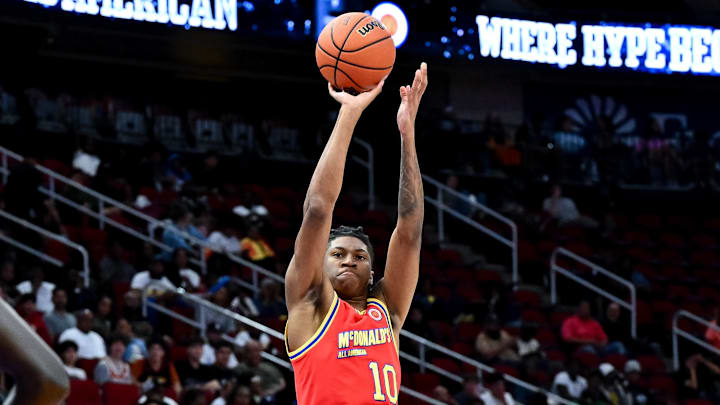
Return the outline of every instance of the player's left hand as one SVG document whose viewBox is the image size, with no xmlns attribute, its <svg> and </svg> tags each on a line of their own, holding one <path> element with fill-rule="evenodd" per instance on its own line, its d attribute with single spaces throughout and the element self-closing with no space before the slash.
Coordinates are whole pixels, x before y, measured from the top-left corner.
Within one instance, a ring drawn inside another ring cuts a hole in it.
<svg viewBox="0 0 720 405">
<path fill-rule="evenodd" d="M 401 102 L 397 116 L 397 121 L 399 132 L 403 135 L 414 133 L 414 126 L 419 104 L 424 93 L 428 83 L 427 72 L 427 65 L 424 61 L 418 70 L 416 70 L 412 86 L 404 86 L 400 87 L 400 92 Z"/>
</svg>

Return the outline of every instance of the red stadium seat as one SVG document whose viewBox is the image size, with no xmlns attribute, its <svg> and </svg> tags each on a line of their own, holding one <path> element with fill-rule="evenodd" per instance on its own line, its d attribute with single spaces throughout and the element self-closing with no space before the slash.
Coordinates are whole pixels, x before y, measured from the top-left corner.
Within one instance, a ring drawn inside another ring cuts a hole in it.
<svg viewBox="0 0 720 405">
<path fill-rule="evenodd" d="M 450 249 L 442 249 L 437 252 L 436 259 L 441 263 L 445 265 L 456 266 L 461 266 L 463 260 L 461 255 L 458 251 Z"/>
<path fill-rule="evenodd" d="M 171 361 L 176 362 L 184 360 L 187 358 L 187 348 L 183 346 L 175 345 L 171 348 L 170 353 L 170 355 Z"/>
<path fill-rule="evenodd" d="M 432 364 L 442 369 L 454 374 L 460 374 L 460 367 L 456 361 L 448 358 L 437 358 L 432 360 Z"/>
<path fill-rule="evenodd" d="M 478 270 L 473 273 L 473 279 L 478 282 L 485 283 L 495 282 L 496 283 L 501 283 L 502 279 L 499 273 L 495 271 L 489 270 Z"/>
<path fill-rule="evenodd" d="M 434 332 L 438 338 L 447 341 L 452 337 L 453 333 L 453 328 L 449 323 L 440 321 L 430 321 L 429 323 L 430 327 Z"/>
<path fill-rule="evenodd" d="M 86 373 L 88 380 L 93 380 L 94 376 L 94 372 L 95 368 L 99 361 L 99 359 L 79 359 L 76 364 L 77 367 L 83 369 Z"/>
<path fill-rule="evenodd" d="M 534 308 L 539 308 L 541 305 L 541 299 L 540 295 L 533 291 L 523 290 L 519 290 L 514 292 L 514 296 L 516 301 L 521 304 L 527 306 Z"/>
<path fill-rule="evenodd" d="M 681 249 L 685 247 L 685 239 L 679 235 L 674 233 L 666 233 L 661 234 L 659 238 L 660 242 L 665 246 L 675 249 Z"/>
<path fill-rule="evenodd" d="M 440 379 L 439 375 L 432 373 L 414 373 L 409 376 L 407 384 L 411 388 L 428 395 L 431 395 L 433 390 L 436 386 L 440 384 Z"/>
<path fill-rule="evenodd" d="M 564 353 L 562 351 L 558 350 L 547 350 L 546 352 L 546 356 L 549 361 L 553 362 L 562 363 L 564 364 L 566 361 L 566 357 Z"/>
<path fill-rule="evenodd" d="M 702 249 L 713 249 L 717 247 L 717 242 L 714 237 L 708 234 L 697 234 L 692 237 L 689 242 L 690 246 L 695 248 Z"/>
<path fill-rule="evenodd" d="M 123 384 L 107 383 L 102 386 L 103 396 L 103 401 L 104 405 L 134 405 L 141 396 L 139 388 L 137 386 L 129 384 Z"/>
<path fill-rule="evenodd" d="M 661 393 L 666 397 L 672 398 L 676 396 L 677 388 L 675 382 L 671 377 L 665 376 L 652 376 L 649 381 L 649 388 L 657 392 Z"/>
<path fill-rule="evenodd" d="M 459 342 L 455 342 L 457 343 L 453 343 L 450 347 L 450 350 L 452 350 L 460 354 L 467 356 L 472 356 L 472 355 L 474 351 L 473 346 L 467 343 Z"/>
<path fill-rule="evenodd" d="M 660 358 L 656 356 L 639 356 L 637 359 L 641 366 L 643 371 L 647 373 L 656 374 L 664 374 L 666 371 L 666 365 L 664 361 Z"/>
<path fill-rule="evenodd" d="M 551 347 L 557 345 L 557 338 L 555 334 L 550 330 L 546 328 L 541 328 L 537 333 L 536 338 L 542 347 Z"/>
<path fill-rule="evenodd" d="M 98 405 L 102 404 L 99 387 L 92 381 L 70 380 L 70 393 L 66 401 L 66 405 Z"/>
<path fill-rule="evenodd" d="M 651 214 L 643 214 L 635 218 L 635 223 L 639 226 L 648 229 L 652 230 L 656 230 L 662 228 L 663 224 L 661 219 L 659 216 Z"/>
<path fill-rule="evenodd" d="M 456 327 L 456 332 L 457 340 L 464 342 L 474 343 L 475 340 L 482 330 L 483 329 L 481 325 L 474 323 L 461 323 Z"/>
<path fill-rule="evenodd" d="M 612 354 L 614 355 L 609 355 L 604 357 L 603 361 L 611 364 L 618 370 L 623 370 L 624 366 L 627 361 L 628 360 L 626 356 L 618 354 Z"/>
<path fill-rule="evenodd" d="M 596 368 L 600 363 L 600 358 L 596 354 L 589 352 L 578 352 L 574 354 L 574 356 L 582 366 L 592 369 Z"/>
<path fill-rule="evenodd" d="M 512 376 L 517 378 L 520 375 L 518 370 L 516 368 L 509 365 L 497 365 L 494 367 L 496 371 L 503 374 Z"/>
<path fill-rule="evenodd" d="M 551 375 L 547 372 L 543 370 L 537 370 L 530 376 L 533 381 L 538 385 L 542 387 L 549 387 L 552 380 Z"/>
<path fill-rule="evenodd" d="M 545 325 L 548 323 L 546 315 L 542 312 L 535 310 L 528 309 L 528 310 L 523 311 L 521 317 L 524 322 L 540 325 Z"/>
<path fill-rule="evenodd" d="M 560 328 L 565 320 L 574 314 L 566 312 L 552 312 L 550 315 L 550 322 L 552 327 L 555 328 Z"/>
<path fill-rule="evenodd" d="M 687 399 L 689 400 L 685 400 L 683 404 L 686 405 L 715 405 L 710 401 L 702 399 Z"/>
<path fill-rule="evenodd" d="M 58 241 L 50 239 L 46 239 L 45 246 L 45 253 L 63 262 L 67 262 L 70 258 L 70 250 L 68 246 Z"/>
</svg>

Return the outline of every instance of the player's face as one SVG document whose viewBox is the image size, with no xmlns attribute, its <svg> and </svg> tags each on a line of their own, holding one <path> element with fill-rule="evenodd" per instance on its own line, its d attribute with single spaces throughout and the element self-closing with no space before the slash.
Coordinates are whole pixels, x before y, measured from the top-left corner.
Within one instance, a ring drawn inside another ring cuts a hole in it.
<svg viewBox="0 0 720 405">
<path fill-rule="evenodd" d="M 361 240 L 350 236 L 343 236 L 335 239 L 330 242 L 326 255 L 325 266 L 325 270 L 334 288 L 340 297 L 355 297 L 366 294 L 369 283 L 372 275 L 370 257 L 367 247 Z"/>
</svg>

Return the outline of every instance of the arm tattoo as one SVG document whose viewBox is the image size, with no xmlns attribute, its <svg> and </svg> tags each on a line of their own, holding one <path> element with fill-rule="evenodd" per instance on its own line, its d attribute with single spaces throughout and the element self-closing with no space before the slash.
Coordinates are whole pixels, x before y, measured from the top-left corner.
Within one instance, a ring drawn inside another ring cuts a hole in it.
<svg viewBox="0 0 720 405">
<path fill-rule="evenodd" d="M 423 205 L 423 186 L 414 144 L 406 145 L 407 141 L 403 139 L 402 144 L 400 183 L 398 201 L 398 215 L 402 218 L 407 218 L 413 216 L 417 216 L 414 219 L 418 220 L 421 225 L 424 210 Z"/>
</svg>

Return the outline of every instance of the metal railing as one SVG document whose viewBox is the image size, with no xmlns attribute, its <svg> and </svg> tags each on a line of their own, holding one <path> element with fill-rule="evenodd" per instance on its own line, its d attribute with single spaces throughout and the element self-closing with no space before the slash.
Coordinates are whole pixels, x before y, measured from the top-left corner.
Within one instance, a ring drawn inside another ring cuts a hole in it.
<svg viewBox="0 0 720 405">
<path fill-rule="evenodd" d="M 720 350 L 714 346 L 683 330 L 678 325 L 679 319 L 684 317 L 693 321 L 720 332 L 720 326 L 712 323 L 692 313 L 685 310 L 678 310 L 673 317 L 672 329 L 673 351 L 673 366 L 675 371 L 678 371 L 680 366 L 679 353 L 679 346 L 678 337 L 682 337 L 701 347 L 714 353 L 720 356 Z"/>
<path fill-rule="evenodd" d="M 56 234 L 9 213 L 3 210 L 0 210 L 0 217 L 15 223 L 21 226 L 38 233 L 45 237 L 56 241 L 80 252 L 83 260 L 83 270 L 84 286 L 89 287 L 90 274 L 89 257 L 87 250 L 82 246 L 68 239 L 62 235 Z M 39 257 L 46 259 L 48 256 L 28 246 L 27 249 L 21 248 L 22 249 L 36 255 L 41 254 Z M 6 235 L 3 235 L 3 240 L 7 241 L 11 238 Z M 16 240 L 17 244 L 13 244 L 14 246 L 25 245 Z M 56 264 L 56 262 L 52 262 L 51 263 Z"/>
<path fill-rule="evenodd" d="M 445 239 L 445 235 L 444 214 L 447 213 L 459 220 L 484 233 L 496 240 L 511 248 L 512 277 L 513 283 L 519 283 L 518 260 L 518 236 L 517 225 L 510 219 L 482 204 L 473 200 L 453 189 L 427 175 L 422 175 L 423 180 L 436 188 L 436 197 L 433 198 L 426 194 L 424 199 L 434 206 L 438 210 L 437 221 L 438 240 L 442 243 Z M 461 200 L 466 203 L 492 217 L 509 227 L 511 231 L 511 239 L 501 235 L 493 230 L 483 225 L 469 217 L 459 212 L 445 203 L 446 199 L 446 194 L 448 194 L 453 198 Z"/>
<path fill-rule="evenodd" d="M 35 249 L 4 234 L 0 230 L 0 240 L 1 240 L 16 248 L 24 251 L 27 253 L 37 257 L 57 267 L 61 267 L 65 264 L 63 262 L 36 249 Z"/>
<path fill-rule="evenodd" d="M 358 138 L 353 138 L 353 141 L 365 149 L 368 156 L 367 160 L 364 160 L 356 155 L 351 156 L 354 161 L 364 167 L 368 172 L 368 186 L 369 210 L 375 210 L 375 190 L 374 167 L 374 150 L 370 144 Z"/>
<path fill-rule="evenodd" d="M 236 322 L 250 327 L 277 339 L 284 340 L 284 334 L 259 323 L 251 319 L 207 301 L 195 295 L 189 294 L 181 289 L 177 290 L 170 290 L 182 298 L 194 304 L 200 315 L 200 320 L 194 320 L 168 309 L 161 305 L 153 301 L 143 292 L 142 307 L 143 315 L 147 317 L 147 309 L 151 309 L 192 326 L 204 334 L 207 326 L 205 320 L 205 310 L 213 311 L 229 318 Z M 433 405 L 443 405 L 444 403 L 434 399 L 424 394 L 401 385 L 400 390 L 405 393 L 413 397 Z M 263 351 L 261 353 L 262 358 L 288 370 L 293 371 L 291 363 L 284 359 L 270 353 Z M 229 336 L 224 334 L 222 338 L 236 346 L 238 346 L 237 342 Z M 154 284 L 154 286 L 164 289 L 162 285 Z"/>
<path fill-rule="evenodd" d="M 579 284 L 608 299 L 617 303 L 631 312 L 631 336 L 636 339 L 637 331 L 637 318 L 636 289 L 633 283 L 620 277 L 604 268 L 562 247 L 558 247 L 554 251 L 551 258 L 550 271 L 551 297 L 551 302 L 553 305 L 557 303 L 557 272 Z M 630 290 L 630 301 L 618 297 L 608 291 L 562 267 L 557 262 L 558 255 L 561 255 L 576 261 L 592 269 L 593 273 L 599 273 L 626 287 Z"/>
</svg>

